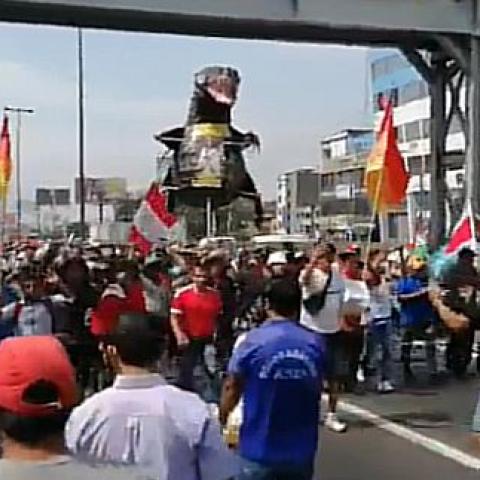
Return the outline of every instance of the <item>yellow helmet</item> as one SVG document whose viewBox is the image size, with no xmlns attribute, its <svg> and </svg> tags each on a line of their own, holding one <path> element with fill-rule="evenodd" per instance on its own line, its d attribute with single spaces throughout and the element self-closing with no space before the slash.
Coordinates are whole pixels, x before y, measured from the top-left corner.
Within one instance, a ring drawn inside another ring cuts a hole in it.
<svg viewBox="0 0 480 480">
<path fill-rule="evenodd" d="M 425 267 L 427 263 L 425 258 L 421 256 L 417 255 L 410 255 L 407 260 L 407 267 L 411 269 L 416 271 L 421 270 Z"/>
</svg>

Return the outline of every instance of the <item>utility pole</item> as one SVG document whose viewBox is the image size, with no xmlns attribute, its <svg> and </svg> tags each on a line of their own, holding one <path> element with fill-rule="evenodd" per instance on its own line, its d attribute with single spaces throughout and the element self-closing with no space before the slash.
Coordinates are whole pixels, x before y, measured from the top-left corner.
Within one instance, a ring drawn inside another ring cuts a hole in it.
<svg viewBox="0 0 480 480">
<path fill-rule="evenodd" d="M 34 110 L 30 108 L 23 108 L 7 106 L 3 111 L 13 113 L 16 115 L 16 156 L 15 160 L 16 182 L 17 212 L 17 236 L 19 240 L 21 237 L 22 213 L 22 193 L 21 170 L 21 136 L 22 114 L 35 114 Z"/>
<path fill-rule="evenodd" d="M 84 106 L 84 68 L 83 45 L 83 33 L 81 28 L 78 28 L 77 46 L 78 60 L 78 135 L 79 187 L 80 219 L 81 239 L 85 240 L 86 231 L 85 206 L 85 129 Z"/>
</svg>

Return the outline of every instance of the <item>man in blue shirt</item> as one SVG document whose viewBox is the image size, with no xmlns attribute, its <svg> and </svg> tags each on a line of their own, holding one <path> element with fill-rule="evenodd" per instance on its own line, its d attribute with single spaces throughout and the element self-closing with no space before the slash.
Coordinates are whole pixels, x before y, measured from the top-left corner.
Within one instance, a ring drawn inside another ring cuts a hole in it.
<svg viewBox="0 0 480 480">
<path fill-rule="evenodd" d="M 407 273 L 395 284 L 395 289 L 401 308 L 400 324 L 403 330 L 402 349 L 402 358 L 405 381 L 410 382 L 415 380 L 411 365 L 411 356 L 412 342 L 417 339 L 426 341 L 427 366 L 432 382 L 437 382 L 437 368 L 435 346 L 435 333 L 434 329 L 435 315 L 428 294 L 428 281 L 426 273 L 426 262 L 420 262 L 414 257 L 410 257 L 407 261 Z"/>
<path fill-rule="evenodd" d="M 310 480 L 313 475 L 315 453 L 317 449 L 321 386 L 324 368 L 324 350 L 321 336 L 302 327 L 294 320 L 300 300 L 299 291 L 293 280 L 287 279 L 272 280 L 267 293 L 268 309 L 268 320 L 261 326 L 251 331 L 234 353 L 229 366 L 229 375 L 224 385 L 220 408 L 221 423 L 225 425 L 229 415 L 243 395 L 244 409 L 239 446 L 240 454 L 246 461 L 240 480 L 277 479 Z"/>
</svg>

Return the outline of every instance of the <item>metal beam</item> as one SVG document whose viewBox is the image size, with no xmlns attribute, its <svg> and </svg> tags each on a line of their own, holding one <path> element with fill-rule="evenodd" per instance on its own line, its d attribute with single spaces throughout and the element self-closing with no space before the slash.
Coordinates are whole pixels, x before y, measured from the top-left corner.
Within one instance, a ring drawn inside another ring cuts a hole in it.
<svg viewBox="0 0 480 480">
<path fill-rule="evenodd" d="M 453 0 L 403 0 L 399 2 L 384 0 L 197 0 L 94 0 L 0 0 L 0 20 L 157 32 L 225 37 L 274 39 L 292 41 L 393 45 L 400 43 L 426 48 L 435 43 L 431 34 L 440 33 L 463 36 L 470 35 L 472 26 L 472 14 L 470 2 L 457 2 Z M 442 15 L 431 15 L 441 10 Z"/>
<path fill-rule="evenodd" d="M 479 213 L 480 171 L 480 38 L 476 36 L 472 36 L 471 41 L 471 75 L 469 78 L 468 121 L 469 129 L 467 141 L 466 158 L 466 162 L 465 166 L 466 170 L 466 195 L 467 201 L 470 201 L 474 212 Z"/>
<path fill-rule="evenodd" d="M 448 36 L 444 35 L 436 35 L 435 38 L 444 51 L 454 58 L 464 73 L 468 76 L 470 75 L 470 56 L 468 51 L 459 44 L 452 38 Z"/>
<path fill-rule="evenodd" d="M 414 49 L 403 47 L 401 50 L 404 55 L 410 62 L 415 68 L 425 81 L 430 85 L 433 81 L 433 74 L 431 69 L 429 65 L 421 54 L 421 53 Z"/>
<path fill-rule="evenodd" d="M 438 57 L 433 59 L 432 63 L 433 81 L 430 85 L 431 107 L 430 137 L 431 147 L 431 176 L 430 189 L 431 217 L 430 242 L 435 249 L 442 243 L 445 236 L 445 222 L 446 218 L 445 199 L 445 173 L 444 156 L 446 148 L 446 126 L 445 122 L 446 108 L 446 63 L 444 59 Z"/>
</svg>

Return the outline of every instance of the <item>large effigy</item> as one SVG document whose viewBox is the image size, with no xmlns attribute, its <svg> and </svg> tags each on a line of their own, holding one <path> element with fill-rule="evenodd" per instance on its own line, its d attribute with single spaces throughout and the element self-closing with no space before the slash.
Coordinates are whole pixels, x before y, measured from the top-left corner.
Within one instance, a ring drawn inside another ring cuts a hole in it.
<svg viewBox="0 0 480 480">
<path fill-rule="evenodd" d="M 210 202 L 211 208 L 215 209 L 229 204 L 238 197 L 249 198 L 254 204 L 258 222 L 262 215 L 262 203 L 254 183 L 246 168 L 243 151 L 251 146 L 259 149 L 260 143 L 257 135 L 250 132 L 244 134 L 232 126 L 232 109 L 237 100 L 240 78 L 238 71 L 230 67 L 209 66 L 196 73 L 194 79 L 194 89 L 185 126 L 171 129 L 154 136 L 173 153 L 171 162 L 162 183 L 169 193 L 169 206 L 174 209 L 184 205 L 194 207 L 205 207 L 206 202 Z"/>
</svg>

